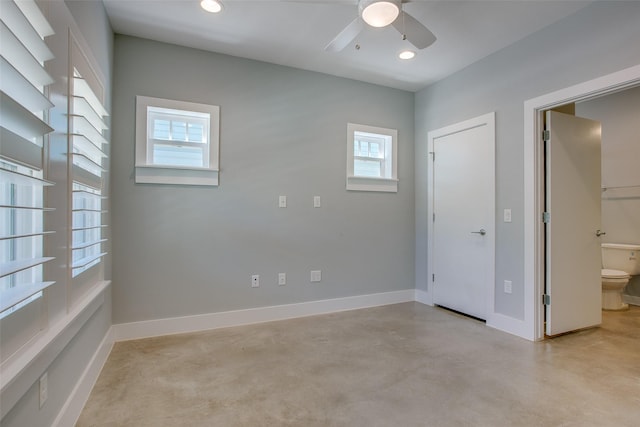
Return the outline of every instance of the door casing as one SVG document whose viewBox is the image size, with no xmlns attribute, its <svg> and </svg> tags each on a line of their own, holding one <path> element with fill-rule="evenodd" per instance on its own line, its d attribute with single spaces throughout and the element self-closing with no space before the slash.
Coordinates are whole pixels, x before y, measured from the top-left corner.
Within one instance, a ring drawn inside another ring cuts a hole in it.
<svg viewBox="0 0 640 427">
<path fill-rule="evenodd" d="M 542 147 L 543 117 L 544 111 L 568 104 L 587 100 L 640 85 L 640 64 L 623 70 L 525 101 L 524 106 L 524 278 L 524 317 L 523 321 L 503 319 L 495 327 L 533 341 L 544 339 L 544 306 L 542 302 L 542 296 L 544 292 L 544 228 L 542 222 L 542 213 L 544 209 L 544 160 Z"/>
</svg>

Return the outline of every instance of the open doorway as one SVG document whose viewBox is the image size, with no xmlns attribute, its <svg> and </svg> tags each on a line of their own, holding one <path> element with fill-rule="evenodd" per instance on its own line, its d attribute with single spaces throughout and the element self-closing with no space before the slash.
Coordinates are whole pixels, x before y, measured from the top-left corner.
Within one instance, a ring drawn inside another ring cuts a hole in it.
<svg viewBox="0 0 640 427">
<path fill-rule="evenodd" d="M 634 87 L 640 85 L 640 65 L 529 100 L 525 102 L 525 160 L 524 164 L 525 190 L 525 313 L 522 336 L 534 340 L 544 339 L 544 307 L 543 303 L 544 287 L 544 227 L 543 223 L 544 201 L 544 170 L 542 162 L 542 136 L 543 127 L 542 112 L 566 104 L 581 102 Z"/>
<path fill-rule="evenodd" d="M 640 158 L 640 121 L 640 85 L 628 89 L 578 103 L 575 108 L 577 116 L 598 120 L 602 123 L 602 160 L 601 203 L 602 243 L 610 245 L 640 245 L 640 169 L 638 165 Z M 610 310 L 603 311 L 602 325 L 606 327 L 613 322 L 621 322 L 630 325 L 634 323 L 624 321 L 640 314 L 640 275 L 634 273 L 622 293 L 622 300 L 619 304 L 616 299 L 620 297 L 616 290 L 610 290 L 604 303 Z M 602 267 L 608 269 L 617 267 L 627 271 L 627 268 L 609 265 L 606 260 Z"/>
<path fill-rule="evenodd" d="M 614 322 L 624 322 L 634 317 L 640 309 L 640 275 L 633 254 L 638 253 L 640 242 L 640 170 L 637 166 L 640 156 L 639 124 L 640 110 L 640 86 L 545 111 L 545 194 L 545 212 L 549 212 L 545 226 L 545 296 L 550 294 L 548 286 L 554 284 L 555 291 L 552 303 L 545 306 L 545 335 L 549 336 Z M 566 123 L 573 123 L 569 137 L 563 136 L 561 131 Z M 575 127 L 587 129 L 582 136 Z M 606 246 L 602 255 L 601 245 Z"/>
</svg>

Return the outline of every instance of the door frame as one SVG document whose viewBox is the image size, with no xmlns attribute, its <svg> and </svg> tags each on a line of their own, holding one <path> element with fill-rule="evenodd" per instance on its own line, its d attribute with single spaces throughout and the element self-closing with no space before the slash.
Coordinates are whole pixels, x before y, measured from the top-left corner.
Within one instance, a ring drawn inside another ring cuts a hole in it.
<svg viewBox="0 0 640 427">
<path fill-rule="evenodd" d="M 490 166 L 493 172 L 492 194 L 487 197 L 493 207 L 493 220 L 494 234 L 491 238 L 491 261 L 488 269 L 488 273 L 486 319 L 487 324 L 491 323 L 491 319 L 495 311 L 495 218 L 495 116 L 495 112 L 491 112 L 483 115 L 428 132 L 428 150 L 430 157 L 428 161 L 432 163 L 434 150 L 434 140 L 443 137 L 475 128 L 483 126 L 487 126 L 489 130 L 492 143 L 492 162 Z M 433 262 L 434 244 L 433 233 L 434 229 L 433 220 L 427 220 L 427 246 L 428 250 L 427 265 L 428 276 L 433 274 Z M 434 210 L 434 167 L 428 167 L 427 186 L 427 197 L 428 201 L 427 214 L 427 218 L 433 218 Z M 433 281 L 428 282 L 426 304 L 433 306 L 434 304 Z"/>
<path fill-rule="evenodd" d="M 567 104 L 583 101 L 630 88 L 640 84 L 640 65 L 631 67 L 525 101 L 524 106 L 524 284 L 524 320 L 520 321 L 516 320 L 502 324 L 502 329 L 533 341 L 544 339 L 544 307 L 542 300 L 545 285 L 544 258 L 545 243 L 542 216 L 545 196 L 542 141 L 543 119 L 543 111 Z"/>
</svg>

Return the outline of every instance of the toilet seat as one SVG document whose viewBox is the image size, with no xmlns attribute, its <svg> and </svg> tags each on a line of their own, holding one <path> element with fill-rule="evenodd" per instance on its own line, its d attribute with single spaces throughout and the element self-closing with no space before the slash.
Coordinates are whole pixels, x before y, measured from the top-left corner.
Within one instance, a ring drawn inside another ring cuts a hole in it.
<svg viewBox="0 0 640 427">
<path fill-rule="evenodd" d="M 601 277 L 607 279 L 628 279 L 631 277 L 630 276 L 627 272 L 619 270 L 607 269 L 602 269 L 601 272 Z"/>
</svg>

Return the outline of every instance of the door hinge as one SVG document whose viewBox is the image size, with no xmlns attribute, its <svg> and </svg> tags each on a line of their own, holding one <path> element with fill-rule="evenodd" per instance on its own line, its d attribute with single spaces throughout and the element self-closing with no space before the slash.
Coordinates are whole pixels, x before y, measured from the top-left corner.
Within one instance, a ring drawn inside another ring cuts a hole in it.
<svg viewBox="0 0 640 427">
<path fill-rule="evenodd" d="M 435 274 L 432 274 L 432 282 L 435 282 Z"/>
<path fill-rule="evenodd" d="M 433 151 L 428 153 L 432 155 L 432 160 L 435 161 L 435 152 Z"/>
<path fill-rule="evenodd" d="M 550 221 L 550 212 L 543 212 L 542 217 L 542 222 L 545 223 L 549 223 Z"/>
<path fill-rule="evenodd" d="M 550 131 L 548 130 L 544 130 L 543 133 L 542 137 L 545 142 L 550 140 Z"/>
<path fill-rule="evenodd" d="M 433 213 L 432 216 L 432 222 L 435 222 L 435 213 Z"/>
<path fill-rule="evenodd" d="M 544 294 L 543 293 L 542 298 L 543 305 L 547 306 L 550 305 L 550 295 L 548 294 Z"/>
</svg>

